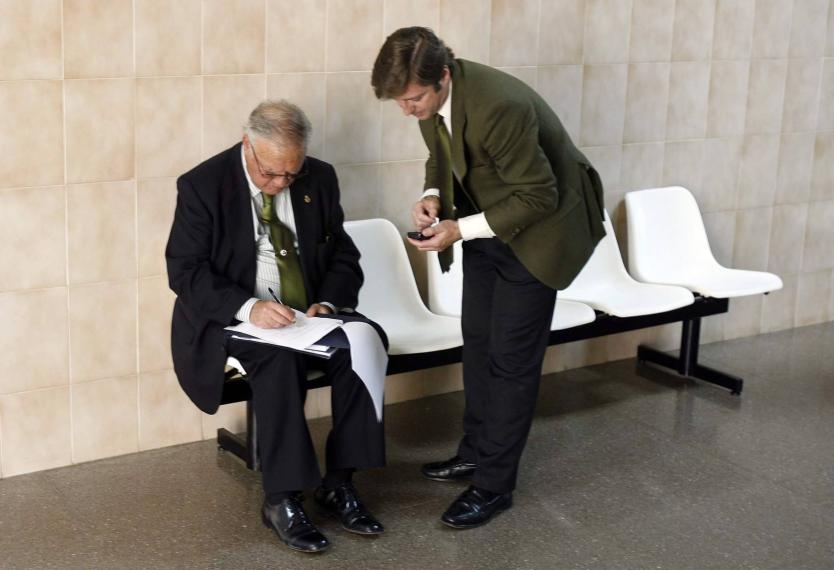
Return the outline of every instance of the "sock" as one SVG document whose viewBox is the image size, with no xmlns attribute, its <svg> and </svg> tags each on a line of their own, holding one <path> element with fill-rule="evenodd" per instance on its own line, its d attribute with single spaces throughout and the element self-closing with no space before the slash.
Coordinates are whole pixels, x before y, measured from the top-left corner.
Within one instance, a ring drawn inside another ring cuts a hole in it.
<svg viewBox="0 0 834 570">
<path fill-rule="evenodd" d="M 355 469 L 351 468 L 346 468 L 344 469 L 340 469 L 328 470 L 324 476 L 322 485 L 326 489 L 331 490 L 343 484 L 351 481 Z"/>
</svg>

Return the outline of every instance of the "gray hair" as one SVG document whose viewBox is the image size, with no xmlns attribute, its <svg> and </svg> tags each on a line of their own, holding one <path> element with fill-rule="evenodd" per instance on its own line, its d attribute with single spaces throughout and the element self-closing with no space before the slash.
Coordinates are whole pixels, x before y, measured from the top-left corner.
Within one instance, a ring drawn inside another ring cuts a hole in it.
<svg viewBox="0 0 834 570">
<path fill-rule="evenodd" d="M 286 100 L 266 100 L 261 102 L 250 114 L 244 130 L 250 139 L 265 139 L 282 148 L 289 146 L 303 149 L 306 153 L 308 142 L 312 128 L 309 120 L 303 111 L 296 105 Z"/>
</svg>

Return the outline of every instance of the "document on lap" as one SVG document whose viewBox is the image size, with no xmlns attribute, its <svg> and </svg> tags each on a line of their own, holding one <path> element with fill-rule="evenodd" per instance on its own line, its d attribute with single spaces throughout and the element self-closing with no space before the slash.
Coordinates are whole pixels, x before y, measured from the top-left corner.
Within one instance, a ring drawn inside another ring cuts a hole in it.
<svg viewBox="0 0 834 570">
<path fill-rule="evenodd" d="M 315 317 L 308 317 L 303 313 L 295 311 L 295 323 L 285 327 L 273 329 L 265 329 L 246 322 L 225 328 L 235 338 L 279 346 L 325 358 L 329 358 L 339 346 L 346 347 L 347 343 L 327 342 L 334 339 L 330 333 L 343 325 L 343 321 L 335 319 L 327 319 Z"/>
</svg>

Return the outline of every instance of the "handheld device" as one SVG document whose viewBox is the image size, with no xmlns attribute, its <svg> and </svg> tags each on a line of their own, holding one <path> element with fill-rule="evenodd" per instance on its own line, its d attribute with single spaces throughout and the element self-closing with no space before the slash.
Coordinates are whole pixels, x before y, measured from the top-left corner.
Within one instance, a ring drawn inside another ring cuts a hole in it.
<svg viewBox="0 0 834 570">
<path fill-rule="evenodd" d="M 407 237 L 414 240 L 420 241 L 424 240 L 429 239 L 428 237 L 423 235 L 421 232 L 417 231 L 413 231 L 411 232 L 407 232 Z"/>
</svg>

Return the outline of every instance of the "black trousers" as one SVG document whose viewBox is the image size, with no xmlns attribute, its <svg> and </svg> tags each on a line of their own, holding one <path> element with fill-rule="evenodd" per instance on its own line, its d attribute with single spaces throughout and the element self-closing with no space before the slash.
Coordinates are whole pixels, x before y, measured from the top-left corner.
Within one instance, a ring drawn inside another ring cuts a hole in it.
<svg viewBox="0 0 834 570">
<path fill-rule="evenodd" d="M 326 466 L 328 470 L 382 467 L 385 462 L 384 425 L 377 420 L 373 402 L 363 383 L 352 370 L 349 349 L 340 349 L 328 360 L 305 355 L 282 348 L 229 338 L 226 342 L 227 354 L 238 359 L 246 371 L 252 392 L 265 495 L 312 488 L 320 484 L 321 474 L 304 413 L 307 390 L 307 369 L 323 370 L 331 380 L 332 427 L 326 442 Z"/>
<path fill-rule="evenodd" d="M 463 297 L 462 301 L 463 373 L 465 395 L 464 434 L 458 450 L 460 457 L 479 464 L 473 479 L 473 485 L 498 493 L 510 492 L 515 488 L 519 463 L 530 429 L 538 395 L 543 358 L 547 345 L 557 292 L 534 278 L 518 260 L 509 247 L 497 238 L 471 240 L 463 243 Z"/>
</svg>

